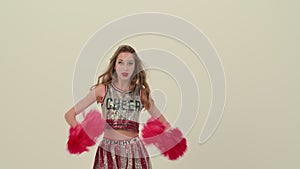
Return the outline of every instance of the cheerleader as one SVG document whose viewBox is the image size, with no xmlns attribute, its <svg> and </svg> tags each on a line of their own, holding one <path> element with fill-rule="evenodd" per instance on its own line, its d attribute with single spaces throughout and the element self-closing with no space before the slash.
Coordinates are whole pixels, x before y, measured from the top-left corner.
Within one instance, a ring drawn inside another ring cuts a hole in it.
<svg viewBox="0 0 300 169">
<path fill-rule="evenodd" d="M 115 52 L 111 58 L 107 69 L 103 74 L 99 76 L 97 84 L 93 85 L 89 93 L 73 107 L 65 113 L 65 118 L 70 127 L 70 134 L 68 142 L 68 149 L 71 154 L 78 154 L 87 150 L 87 147 L 94 145 L 98 136 L 103 134 L 103 137 L 99 145 L 95 156 L 93 169 L 100 169 L 104 168 L 113 169 L 152 169 L 149 155 L 144 144 L 153 144 L 158 147 L 161 152 L 170 159 L 176 159 L 184 153 L 186 149 L 186 141 L 182 136 L 182 134 L 178 128 L 174 129 L 170 126 L 168 122 L 155 105 L 153 100 L 150 95 L 150 88 L 146 80 L 146 76 L 141 59 L 137 55 L 134 49 L 130 46 L 126 45 L 121 45 Z M 76 120 L 76 116 L 95 102 L 101 104 L 101 114 L 96 111 L 87 115 L 81 124 Z M 145 108 L 152 118 L 147 122 L 142 131 L 142 138 L 139 137 L 139 122 L 140 112 Z M 166 145 L 166 139 L 172 140 Z"/>
</svg>

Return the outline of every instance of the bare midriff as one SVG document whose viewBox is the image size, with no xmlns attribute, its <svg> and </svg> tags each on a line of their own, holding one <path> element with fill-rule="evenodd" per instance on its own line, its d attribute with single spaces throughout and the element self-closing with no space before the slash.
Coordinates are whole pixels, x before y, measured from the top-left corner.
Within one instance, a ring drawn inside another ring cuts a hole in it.
<svg viewBox="0 0 300 169">
<path fill-rule="evenodd" d="M 138 133 L 136 131 L 132 131 L 119 129 L 105 129 L 104 132 L 104 137 L 107 138 L 117 140 L 121 140 L 133 138 L 138 136 Z"/>
</svg>

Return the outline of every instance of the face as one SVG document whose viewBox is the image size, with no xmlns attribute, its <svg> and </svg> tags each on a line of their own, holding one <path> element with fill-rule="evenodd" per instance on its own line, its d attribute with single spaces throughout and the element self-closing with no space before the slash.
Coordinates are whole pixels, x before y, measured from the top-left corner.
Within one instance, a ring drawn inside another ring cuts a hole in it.
<svg viewBox="0 0 300 169">
<path fill-rule="evenodd" d="M 135 63 L 134 56 L 133 57 L 132 53 L 127 52 L 123 52 L 118 55 L 115 65 L 115 69 L 119 80 L 121 80 L 128 81 L 132 75 L 134 71 L 135 67 Z"/>
</svg>

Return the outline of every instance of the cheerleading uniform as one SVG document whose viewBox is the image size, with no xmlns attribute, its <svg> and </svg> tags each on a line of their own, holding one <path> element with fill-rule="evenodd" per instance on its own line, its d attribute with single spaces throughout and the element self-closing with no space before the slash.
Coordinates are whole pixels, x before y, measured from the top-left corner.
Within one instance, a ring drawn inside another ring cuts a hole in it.
<svg viewBox="0 0 300 169">
<path fill-rule="evenodd" d="M 99 146 L 95 157 L 94 165 L 93 169 L 150 169 L 152 168 L 149 156 L 147 151 L 142 141 L 137 137 L 121 140 L 116 140 L 104 137 Z M 105 129 L 118 129 L 139 132 L 139 121 L 140 113 L 143 108 L 141 101 L 141 93 L 139 88 L 137 86 L 133 91 L 124 92 L 119 89 L 111 83 L 106 86 L 106 94 L 102 101 L 101 105 L 104 119 L 105 118 L 106 123 L 105 124 Z"/>
</svg>

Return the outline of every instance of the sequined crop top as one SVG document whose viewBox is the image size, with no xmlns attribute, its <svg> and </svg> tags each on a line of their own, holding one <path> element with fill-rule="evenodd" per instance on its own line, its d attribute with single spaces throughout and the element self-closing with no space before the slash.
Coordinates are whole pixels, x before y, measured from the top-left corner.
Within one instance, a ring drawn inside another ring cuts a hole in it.
<svg viewBox="0 0 300 169">
<path fill-rule="evenodd" d="M 138 87 L 135 87 L 134 91 L 124 92 L 122 91 L 115 86 L 112 83 L 106 86 L 106 94 L 103 100 L 102 104 L 102 108 L 103 116 L 105 117 L 106 121 L 105 127 L 107 128 L 118 129 L 130 130 L 138 132 L 139 130 L 139 119 L 140 113 L 143 108 L 140 97 L 140 91 Z"/>
</svg>

